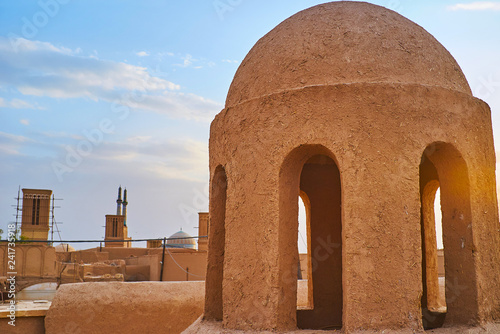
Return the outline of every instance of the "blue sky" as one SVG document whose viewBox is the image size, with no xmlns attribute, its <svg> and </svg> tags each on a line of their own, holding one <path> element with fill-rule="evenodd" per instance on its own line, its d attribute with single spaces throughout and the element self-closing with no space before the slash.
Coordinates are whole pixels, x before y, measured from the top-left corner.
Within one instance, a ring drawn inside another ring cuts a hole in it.
<svg viewBox="0 0 500 334">
<path fill-rule="evenodd" d="M 104 215 L 114 213 L 117 188 L 120 184 L 128 189 L 129 199 L 128 215 L 129 235 L 134 238 L 152 238 L 169 236 L 181 228 L 193 235 L 197 235 L 197 212 L 207 210 L 208 156 L 208 138 L 210 121 L 224 106 L 225 96 L 237 67 L 256 41 L 280 22 L 298 11 L 323 2 L 304 0 L 275 0 L 134 1 L 128 0 L 87 1 L 67 0 L 15 1 L 0 0 L 0 228 L 6 229 L 7 223 L 13 220 L 15 199 L 18 187 L 52 189 L 59 200 L 56 215 L 64 239 L 103 239 Z M 439 40 L 457 60 L 468 79 L 474 94 L 490 104 L 497 144 L 500 133 L 500 2 L 383 0 L 370 2 L 395 10 L 422 26 Z"/>
</svg>

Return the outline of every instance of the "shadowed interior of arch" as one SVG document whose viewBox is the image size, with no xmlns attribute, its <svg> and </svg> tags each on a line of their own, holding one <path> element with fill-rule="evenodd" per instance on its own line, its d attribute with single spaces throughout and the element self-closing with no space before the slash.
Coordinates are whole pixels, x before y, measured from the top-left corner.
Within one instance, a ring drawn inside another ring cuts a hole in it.
<svg viewBox="0 0 500 334">
<path fill-rule="evenodd" d="M 422 244 L 422 283 L 423 291 L 421 304 L 423 325 L 425 329 L 438 328 L 448 324 L 473 322 L 477 309 L 477 297 L 475 287 L 473 246 L 472 245 L 470 194 L 469 178 L 466 164 L 461 154 L 450 144 L 440 142 L 429 145 L 423 153 L 420 165 L 421 228 Z M 438 250 L 438 243 L 440 226 L 442 230 L 442 250 Z M 440 196 L 440 205 L 436 205 L 436 194 L 439 188 Z M 444 260 L 444 269 L 439 270 L 438 260 Z M 443 291 L 446 283 L 446 293 Z"/>
<path fill-rule="evenodd" d="M 208 263 L 213 265 L 207 266 L 205 308 L 204 319 L 221 321 L 223 318 L 223 293 L 222 289 L 224 260 L 226 204 L 227 194 L 227 177 L 223 166 L 218 166 L 215 171 L 211 184 L 210 203 L 209 238 L 208 240 L 209 244 Z"/>
<path fill-rule="evenodd" d="M 300 197 L 304 203 L 306 213 L 307 247 L 308 306 L 297 311 L 297 327 L 305 329 L 338 329 L 342 327 L 342 308 L 343 304 L 342 285 L 341 219 L 341 197 L 340 174 L 336 164 L 331 158 L 325 155 L 315 155 L 305 162 L 300 177 Z"/>
<path fill-rule="evenodd" d="M 439 267 L 439 253 L 444 251 L 442 248 L 442 234 L 441 207 L 436 195 L 439 189 L 439 182 L 436 178 L 427 182 L 422 191 L 421 196 L 421 205 L 422 217 L 421 221 L 422 227 L 422 250 L 423 254 L 422 258 L 423 266 L 423 294 L 422 298 L 424 325 L 427 328 L 435 328 L 441 326 L 446 314 L 446 301 L 444 295 L 444 282 L 445 278 Z"/>
</svg>

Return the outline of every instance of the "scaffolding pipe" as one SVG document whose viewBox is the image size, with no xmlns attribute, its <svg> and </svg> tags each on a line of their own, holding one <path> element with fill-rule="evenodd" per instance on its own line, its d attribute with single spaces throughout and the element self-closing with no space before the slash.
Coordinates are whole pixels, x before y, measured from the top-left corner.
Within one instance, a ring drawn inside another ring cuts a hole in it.
<svg viewBox="0 0 500 334">
<path fill-rule="evenodd" d="M 164 236 L 163 241 L 163 249 L 161 265 L 160 280 L 161 281 L 163 281 L 163 273 L 164 267 L 165 255 L 166 239 Z"/>
</svg>

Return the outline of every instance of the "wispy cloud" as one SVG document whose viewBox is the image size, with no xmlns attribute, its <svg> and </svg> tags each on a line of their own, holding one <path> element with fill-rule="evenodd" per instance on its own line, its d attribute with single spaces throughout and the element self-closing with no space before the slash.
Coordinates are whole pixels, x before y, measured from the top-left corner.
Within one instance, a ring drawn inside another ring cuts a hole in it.
<svg viewBox="0 0 500 334">
<path fill-rule="evenodd" d="M 93 166 L 100 166 L 107 170 L 119 163 L 123 163 L 121 168 L 126 168 L 132 173 L 139 175 L 154 175 L 161 179 L 172 179 L 201 182 L 205 182 L 208 177 L 208 147 L 206 143 L 187 138 L 180 140 L 156 140 L 152 137 L 148 136 L 132 136 L 124 142 L 120 142 L 108 143 L 95 150 L 92 155 L 87 158 L 87 162 Z"/>
<path fill-rule="evenodd" d="M 19 109 L 37 109 L 41 110 L 44 108 L 37 106 L 39 105 L 34 105 L 26 101 L 19 99 L 13 99 L 10 101 L 10 105 L 12 108 Z"/>
<path fill-rule="evenodd" d="M 135 136 L 127 138 L 127 141 L 133 143 L 142 143 L 150 141 L 152 138 L 152 136 L 142 136 L 139 135 Z"/>
<path fill-rule="evenodd" d="M 181 57 L 182 61 L 183 60 L 182 64 L 175 64 L 176 66 L 183 67 L 188 67 L 194 64 L 192 63 L 198 61 L 191 56 L 193 55 L 187 54 L 186 55 Z"/>
<path fill-rule="evenodd" d="M 20 148 L 27 143 L 34 141 L 27 137 L 4 132 L 0 131 L 0 142 L 2 142 L 2 145 L 0 145 L 0 153 L 7 155 L 20 155 Z"/>
<path fill-rule="evenodd" d="M 461 3 L 460 3 L 453 5 L 447 7 L 448 10 L 456 11 L 458 10 L 479 11 L 493 10 L 494 11 L 500 11 L 500 2 L 487 2 L 479 1 L 481 2 Z"/>
<path fill-rule="evenodd" d="M 85 137 L 79 135 L 63 132 L 49 132 L 46 131 L 37 133 L 39 135 L 45 138 L 58 139 L 64 139 L 81 140 L 85 140 Z"/>
<path fill-rule="evenodd" d="M 165 115 L 178 119 L 184 118 L 185 119 L 209 122 L 217 112 L 219 112 L 223 107 L 221 104 L 205 98 L 193 94 L 175 93 L 166 91 L 159 95 L 146 95 L 142 97 L 140 102 L 136 103 L 132 101 L 129 102 L 129 106 L 133 108 L 138 108 Z"/>
<path fill-rule="evenodd" d="M 124 104 L 136 110 L 151 111 L 177 118 L 200 120 L 209 120 L 223 107 L 217 103 L 193 94 L 181 93 L 179 85 L 153 75 L 146 68 L 129 64 L 98 59 L 94 57 L 85 57 L 78 55 L 82 51 L 60 47 L 44 42 L 27 40 L 20 38 L 13 41 L 0 37 L 0 69 L 2 73 L 0 77 L 0 86 L 13 86 L 24 95 L 39 96 L 45 96 L 53 98 L 88 98 L 95 101 L 101 100 L 113 103 Z M 128 100 L 124 100 L 121 96 L 131 92 L 140 92 L 141 99 L 137 101 L 131 106 Z M 191 56 L 187 55 L 184 60 L 184 66 L 190 66 L 193 60 Z M 16 106 L 23 106 L 20 102 Z"/>
<path fill-rule="evenodd" d="M 38 104 L 33 104 L 26 101 L 20 99 L 16 99 L 16 98 L 9 101 L 4 100 L 6 99 L 0 98 L 0 108 L 4 108 L 23 109 L 33 109 L 44 110 L 44 108 L 39 106 Z"/>
<path fill-rule="evenodd" d="M 12 47 L 10 41 L 5 38 L 0 38 L 0 65 L 6 73 L 0 77 L 0 84 L 13 84 L 24 94 L 29 95 L 46 96 L 60 98 L 89 97 L 93 99 L 103 98 L 101 92 L 117 90 L 134 90 L 147 91 L 178 90 L 180 86 L 166 80 L 149 75 L 146 68 L 123 63 L 96 59 L 94 58 L 77 56 L 75 52 L 66 48 L 56 47 L 49 43 L 22 39 L 16 43 L 17 47 Z"/>
<path fill-rule="evenodd" d="M 0 131 L 0 138 L 2 138 L 2 140 L 8 141 L 12 143 L 23 143 L 33 141 L 29 138 L 24 136 L 16 135 L 13 134 Z"/>
<path fill-rule="evenodd" d="M 30 124 L 30 121 L 27 119 L 22 119 L 21 118 L 20 123 L 27 126 Z"/>
<path fill-rule="evenodd" d="M 148 52 L 144 51 L 139 51 L 141 52 L 137 52 L 136 55 L 140 57 L 145 57 L 150 55 Z"/>
</svg>

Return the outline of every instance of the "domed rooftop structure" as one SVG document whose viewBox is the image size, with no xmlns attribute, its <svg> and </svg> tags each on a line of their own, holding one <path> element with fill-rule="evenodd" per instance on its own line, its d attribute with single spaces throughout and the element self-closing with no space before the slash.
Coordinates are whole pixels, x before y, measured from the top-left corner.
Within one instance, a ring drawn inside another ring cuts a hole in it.
<svg viewBox="0 0 500 334">
<path fill-rule="evenodd" d="M 500 319 L 500 235 L 498 229 L 498 208 L 495 185 L 495 156 L 490 109 L 486 103 L 472 96 L 469 85 L 456 61 L 440 43 L 421 27 L 389 9 L 366 3 L 340 1 L 312 7 L 285 20 L 256 43 L 238 69 L 229 91 L 225 107 L 211 123 L 209 143 L 210 171 L 210 210 L 204 319 L 220 321 L 221 330 L 294 331 L 298 329 L 342 329 L 346 334 L 361 330 L 410 329 L 415 332 L 444 325 L 432 310 L 440 307 L 434 208 L 436 185 L 440 188 L 446 279 L 464 283 L 459 299 L 447 293 L 445 327 L 475 323 L 480 319 Z M 298 233 L 298 197 L 303 199 L 307 213 L 308 238 L 307 267 L 308 309 L 297 309 Z"/>
<path fill-rule="evenodd" d="M 297 13 L 284 21 L 259 40 L 244 59 L 235 76 L 228 93 L 225 107 L 230 107 L 243 101 L 283 91 L 318 85 L 332 85 L 356 83 L 417 83 L 421 85 L 438 86 L 472 95 L 465 77 L 458 64 L 448 51 L 430 34 L 418 25 L 395 12 L 379 6 L 361 2 L 342 1 L 322 4 Z"/>
<path fill-rule="evenodd" d="M 187 233 L 181 230 L 171 235 L 167 241 L 167 247 L 176 248 L 181 248 L 196 249 L 196 242 L 194 238 Z"/>
<path fill-rule="evenodd" d="M 74 247 L 66 243 L 62 243 L 56 246 L 55 247 L 55 251 L 58 252 L 71 252 L 75 251 Z"/>
</svg>

